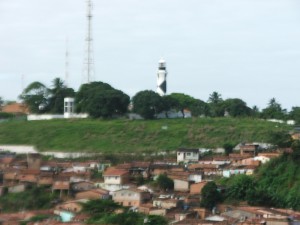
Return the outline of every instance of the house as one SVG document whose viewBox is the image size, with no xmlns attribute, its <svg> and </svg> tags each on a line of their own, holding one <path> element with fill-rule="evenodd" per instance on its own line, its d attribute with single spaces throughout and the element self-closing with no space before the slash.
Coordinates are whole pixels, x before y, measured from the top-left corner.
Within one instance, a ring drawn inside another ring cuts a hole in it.
<svg viewBox="0 0 300 225">
<path fill-rule="evenodd" d="M 149 203 L 147 204 L 142 204 L 142 205 L 138 207 L 138 212 L 143 213 L 147 215 L 154 215 L 165 216 L 167 212 L 167 209 L 155 207 L 151 206 L 153 205 Z"/>
<path fill-rule="evenodd" d="M 184 163 L 189 162 L 198 162 L 199 158 L 199 149 L 187 149 L 181 148 L 183 149 L 178 149 L 177 152 L 177 163 L 184 162 Z"/>
<path fill-rule="evenodd" d="M 191 182 L 186 178 L 178 178 L 173 180 L 174 182 L 174 191 L 185 192 L 189 192 L 190 188 L 189 190 Z"/>
<path fill-rule="evenodd" d="M 145 203 L 151 199 L 151 193 L 136 189 L 123 189 L 121 190 L 115 191 L 112 196 L 113 201 L 120 204 L 124 206 L 133 206 L 137 207 Z"/>
<path fill-rule="evenodd" d="M 68 201 L 63 203 L 56 206 L 55 209 L 60 211 L 63 210 L 71 212 L 75 212 L 76 213 L 81 211 L 83 206 L 82 207 L 82 202 L 81 200 L 77 200 L 75 201 Z M 87 201 L 82 201 L 85 202 Z"/>
<path fill-rule="evenodd" d="M 144 178 L 148 178 L 150 174 L 149 175 L 151 163 L 149 162 L 132 162 L 130 163 L 126 163 L 117 165 L 116 168 L 116 169 L 120 169 L 128 171 L 130 176 L 132 177 L 139 176 L 143 176 Z"/>
<path fill-rule="evenodd" d="M 196 171 L 201 172 L 205 175 L 203 176 L 221 176 L 222 174 L 222 168 L 223 168 L 225 164 L 224 165 L 214 164 L 190 164 L 188 167 L 189 170 L 192 171 Z"/>
<path fill-rule="evenodd" d="M 169 198 L 166 199 L 162 198 L 158 198 L 153 200 L 153 207 L 156 207 L 166 209 L 170 209 L 178 207 L 181 202 L 177 199 L 173 199 Z"/>
<path fill-rule="evenodd" d="M 39 176 L 37 184 L 40 186 L 52 186 L 53 184 L 53 175 L 54 174 L 50 173 L 43 172 L 43 174 L 42 172 L 40 176 Z"/>
<path fill-rule="evenodd" d="M 10 186 L 8 188 L 8 193 L 17 193 L 24 192 L 26 190 L 26 186 L 28 185 L 25 184 L 18 184 Z"/>
<path fill-rule="evenodd" d="M 95 187 L 94 183 L 87 181 L 78 181 L 80 182 L 76 182 L 71 185 L 71 190 L 76 192 L 81 191 L 85 191 L 90 190 L 95 188 Z"/>
<path fill-rule="evenodd" d="M 3 184 L 6 185 L 10 185 L 17 184 L 18 182 L 18 175 L 20 172 L 20 170 L 11 168 L 8 168 L 3 171 Z"/>
<path fill-rule="evenodd" d="M 244 144 L 246 145 L 241 145 L 240 148 L 240 154 L 243 155 L 248 154 L 252 156 L 254 156 L 258 153 L 258 149 L 259 145 L 255 144 Z"/>
<path fill-rule="evenodd" d="M 60 197 L 62 197 L 63 192 L 67 192 L 68 196 L 69 195 L 70 187 L 70 182 L 65 180 L 56 180 L 58 181 L 54 181 L 52 187 L 52 192 L 56 191 L 60 191 Z"/>
<path fill-rule="evenodd" d="M 122 170 L 111 167 L 112 168 L 108 168 L 103 174 L 105 189 L 112 191 L 114 191 L 122 189 L 123 185 L 129 183 L 129 172 L 125 170 Z"/>
<path fill-rule="evenodd" d="M 12 104 L 8 104 L 4 106 L 3 106 L 1 111 L 3 112 L 10 113 L 17 115 L 21 115 L 30 113 L 29 112 L 29 108 L 24 104 L 20 103 L 10 103 Z"/>
<path fill-rule="evenodd" d="M 36 153 L 30 153 L 32 154 L 27 154 L 27 161 L 28 169 L 32 169 L 39 170 L 41 166 L 41 163 L 42 159 L 40 154 Z"/>
<path fill-rule="evenodd" d="M 91 200 L 102 199 L 108 199 L 110 198 L 109 191 L 103 189 L 97 188 L 99 189 L 95 189 L 84 191 L 79 192 L 75 194 L 75 199 L 87 199 Z"/>
<path fill-rule="evenodd" d="M 203 182 L 195 183 L 190 185 L 190 194 L 200 194 L 202 190 L 202 189 L 207 183 L 207 181 L 201 181 Z"/>
</svg>

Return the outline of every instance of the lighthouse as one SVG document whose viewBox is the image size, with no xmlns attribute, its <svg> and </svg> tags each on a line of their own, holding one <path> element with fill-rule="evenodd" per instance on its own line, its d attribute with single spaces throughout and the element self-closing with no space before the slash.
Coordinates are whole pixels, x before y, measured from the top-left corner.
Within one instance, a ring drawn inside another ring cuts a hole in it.
<svg viewBox="0 0 300 225">
<path fill-rule="evenodd" d="M 166 94 L 167 88 L 166 78 L 167 76 L 166 63 L 164 59 L 160 59 L 158 67 L 157 78 L 157 91 L 156 91 L 160 96 L 164 96 Z"/>
</svg>

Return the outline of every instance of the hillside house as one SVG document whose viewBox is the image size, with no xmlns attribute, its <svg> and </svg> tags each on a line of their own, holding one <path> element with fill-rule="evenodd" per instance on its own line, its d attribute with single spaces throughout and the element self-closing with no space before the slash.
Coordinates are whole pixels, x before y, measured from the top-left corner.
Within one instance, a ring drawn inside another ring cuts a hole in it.
<svg viewBox="0 0 300 225">
<path fill-rule="evenodd" d="M 122 189 L 123 185 L 128 184 L 129 182 L 129 172 L 125 170 L 122 170 L 114 168 L 108 168 L 103 174 L 105 189 L 112 191 L 114 191 Z"/>
<path fill-rule="evenodd" d="M 84 191 L 79 192 L 75 194 L 75 199 L 87 199 L 91 200 L 104 199 L 108 199 L 110 198 L 109 191 L 102 189 L 98 188 L 96 189 L 95 189 Z"/>
<path fill-rule="evenodd" d="M 87 191 L 95 188 L 95 186 L 93 182 L 85 181 L 80 181 L 78 182 L 72 183 L 71 188 L 72 191 L 76 192 L 83 191 Z"/>
<path fill-rule="evenodd" d="M 124 206 L 133 206 L 137 207 L 145 203 L 151 199 L 151 193 L 136 189 L 123 189 L 121 190 L 115 191 L 112 196 L 113 201 L 120 204 Z"/>
<path fill-rule="evenodd" d="M 198 162 L 199 160 L 199 149 L 187 149 L 181 148 L 183 149 L 178 149 L 177 152 L 177 163 L 184 162 L 184 163 L 191 162 Z"/>
<path fill-rule="evenodd" d="M 252 156 L 256 156 L 258 152 L 258 149 L 259 145 L 253 144 L 244 144 L 246 145 L 241 145 L 240 148 L 240 154 L 243 155 L 247 155 L 247 154 Z"/>
</svg>

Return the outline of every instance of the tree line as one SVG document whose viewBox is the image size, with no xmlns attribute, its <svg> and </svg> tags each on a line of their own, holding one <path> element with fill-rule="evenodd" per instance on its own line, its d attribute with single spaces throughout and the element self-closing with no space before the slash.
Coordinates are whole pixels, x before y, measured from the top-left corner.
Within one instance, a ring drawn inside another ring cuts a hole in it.
<svg viewBox="0 0 300 225">
<path fill-rule="evenodd" d="M 94 118 L 111 118 L 117 116 L 123 116 L 130 111 L 140 114 L 144 119 L 155 119 L 159 113 L 163 113 L 167 118 L 169 110 L 175 110 L 181 112 L 181 116 L 185 117 L 185 110 L 189 110 L 194 117 L 202 116 L 211 117 L 222 117 L 226 116 L 237 117 L 251 117 L 267 119 L 278 119 L 283 120 L 292 119 L 300 123 L 300 107 L 295 107 L 289 112 L 280 105 L 275 98 L 270 99 L 266 108 L 259 110 L 257 106 L 249 107 L 246 102 L 238 98 L 233 98 L 223 99 L 220 93 L 216 92 L 211 93 L 207 101 L 204 101 L 183 93 L 172 93 L 168 95 L 162 96 L 151 90 L 144 90 L 137 93 L 131 98 L 125 93 L 120 90 L 114 88 L 109 84 L 101 82 L 93 82 L 82 85 L 76 93 L 73 89 L 66 86 L 60 78 L 55 78 L 49 88 L 40 82 L 36 81 L 28 85 L 23 91 L 19 97 L 29 108 L 32 113 L 41 114 L 45 113 L 62 114 L 64 109 L 63 100 L 66 97 L 74 97 L 76 105 L 76 112 L 81 113 L 87 113 Z M 4 102 L 0 97 L 0 108 Z"/>
</svg>

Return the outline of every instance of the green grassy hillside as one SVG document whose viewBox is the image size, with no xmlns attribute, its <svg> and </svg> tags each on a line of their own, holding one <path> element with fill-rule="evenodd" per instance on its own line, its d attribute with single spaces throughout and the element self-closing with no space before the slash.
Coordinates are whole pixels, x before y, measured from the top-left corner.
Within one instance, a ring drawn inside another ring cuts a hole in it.
<svg viewBox="0 0 300 225">
<path fill-rule="evenodd" d="M 244 119 L 222 118 L 215 119 L 209 118 L 194 118 L 190 119 L 177 119 L 146 121 L 114 120 L 102 121 L 104 120 L 63 120 L 41 121 L 12 121 L 0 124 L 0 144 L 19 144 L 34 145 L 41 151 L 49 150 L 64 151 L 112 152 L 144 152 L 157 151 L 174 150 L 180 147 L 221 147 L 226 141 L 235 144 L 242 141 L 269 141 L 273 133 L 279 131 L 287 131 L 291 129 L 289 126 L 255 119 Z"/>
</svg>

